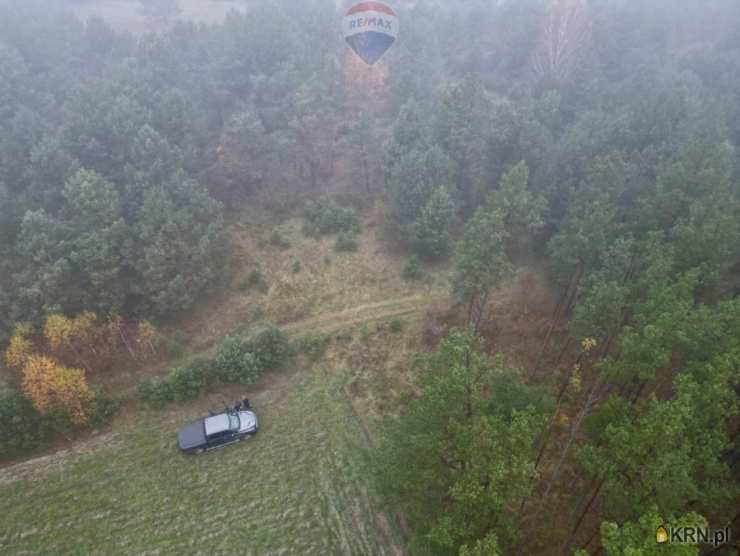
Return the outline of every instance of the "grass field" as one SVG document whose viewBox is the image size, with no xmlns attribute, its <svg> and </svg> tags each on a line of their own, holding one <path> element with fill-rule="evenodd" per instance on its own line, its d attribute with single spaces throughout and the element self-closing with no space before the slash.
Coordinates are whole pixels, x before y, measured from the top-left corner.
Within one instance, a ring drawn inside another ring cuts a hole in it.
<svg viewBox="0 0 740 556">
<path fill-rule="evenodd" d="M 0 498 L 3 502 L 3 516 L 0 525 L 0 554 L 237 554 L 398 554 L 396 534 L 365 490 L 363 458 L 368 443 L 346 394 L 347 371 L 329 372 L 318 366 L 270 377 L 272 383 L 251 398 L 261 418 L 262 429 L 254 439 L 194 458 L 178 454 L 174 433 L 179 425 L 203 415 L 208 407 L 218 407 L 220 397 L 237 398 L 241 392 L 222 393 L 170 411 L 139 414 L 136 419 L 115 427 L 113 432 L 71 453 L 53 455 L 0 471 Z"/>
</svg>

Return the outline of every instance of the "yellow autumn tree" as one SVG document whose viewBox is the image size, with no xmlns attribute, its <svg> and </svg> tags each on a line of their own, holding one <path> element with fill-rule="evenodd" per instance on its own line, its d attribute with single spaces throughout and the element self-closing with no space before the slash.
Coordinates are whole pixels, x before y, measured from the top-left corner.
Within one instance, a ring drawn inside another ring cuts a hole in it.
<svg viewBox="0 0 740 556">
<path fill-rule="evenodd" d="M 33 344 L 29 337 L 32 332 L 31 326 L 27 324 L 20 324 L 16 326 L 13 336 L 5 353 L 5 362 L 8 367 L 16 369 L 21 369 L 24 365 L 27 359 L 32 355 L 33 349 Z"/>
<path fill-rule="evenodd" d="M 84 312 L 73 318 L 70 318 L 63 315 L 56 314 L 48 316 L 44 329 L 44 335 L 53 353 L 61 348 L 68 347 L 74 347 L 78 349 L 81 344 L 89 344 L 92 338 L 93 327 L 97 318 L 96 315 L 90 312 Z"/>
<path fill-rule="evenodd" d="M 66 414 L 72 423 L 80 425 L 88 421 L 95 409 L 95 392 L 89 387 L 83 370 L 65 367 L 49 357 L 37 355 L 31 355 L 26 360 L 22 370 L 23 378 L 22 385 L 25 396 L 30 400 L 34 407 L 43 416 L 55 411 L 60 411 Z"/>
</svg>

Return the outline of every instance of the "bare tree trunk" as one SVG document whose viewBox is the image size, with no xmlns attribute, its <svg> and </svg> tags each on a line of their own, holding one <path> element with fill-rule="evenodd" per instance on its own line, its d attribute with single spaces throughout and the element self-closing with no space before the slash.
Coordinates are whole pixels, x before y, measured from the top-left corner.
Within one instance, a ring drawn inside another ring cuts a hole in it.
<svg viewBox="0 0 740 556">
<path fill-rule="evenodd" d="M 362 166 L 365 179 L 365 190 L 368 195 L 371 193 L 370 184 L 370 178 L 368 166 L 368 160 L 366 149 L 363 144 L 361 157 L 362 161 Z"/>
<path fill-rule="evenodd" d="M 597 390 L 600 385 L 600 381 L 596 380 L 589 392 L 585 403 L 582 409 L 579 413 L 572 427 L 567 441 L 554 470 L 550 478 L 547 482 L 546 488 L 542 498 L 546 500 L 551 490 L 553 485 L 558 478 L 564 463 L 584 419 L 591 411 L 594 405 L 598 400 Z"/>
<path fill-rule="evenodd" d="M 540 505 L 533 516 L 535 523 L 546 505 L 545 503 L 551 491 L 553 486 L 559 477 L 568 454 L 583 421 L 598 400 L 597 392 L 601 382 L 597 379 L 589 391 L 586 401 L 571 429 L 568 439 L 561 453 L 557 463 L 550 477 L 547 481 L 544 493 L 540 497 Z M 525 499 L 520 506 L 517 516 L 521 517 L 527 499 Z M 541 462 L 542 456 L 545 450 L 541 449 L 536 466 Z M 521 555 L 521 549 L 516 553 Z"/>
<path fill-rule="evenodd" d="M 577 533 L 584 520 L 597 498 L 607 478 L 603 477 L 594 491 L 589 501 L 581 513 L 568 539 L 564 545 L 562 552 L 566 553 L 574 540 Z"/>
<path fill-rule="evenodd" d="M 473 324 L 475 333 L 477 334 L 479 330 L 480 324 L 485 313 L 485 308 L 486 308 L 490 292 L 485 292 L 482 296 L 478 298 L 475 309 L 475 312 Z"/>
<path fill-rule="evenodd" d="M 557 369 L 561 361 L 567 350 L 570 346 L 572 342 L 572 338 L 569 336 L 566 341 L 559 353 L 557 358 L 553 366 L 554 369 Z"/>
<path fill-rule="evenodd" d="M 122 326 L 120 322 L 116 320 L 115 322 L 109 319 L 109 322 L 111 325 L 117 331 L 122 342 L 131 357 L 135 361 L 137 361 L 136 353 L 135 352 L 130 345 L 127 338 Z"/>
<path fill-rule="evenodd" d="M 551 319 L 551 323 L 537 358 L 534 368 L 535 372 L 539 370 L 541 363 L 543 357 L 549 344 L 552 334 L 556 326 L 567 312 L 575 299 L 577 293 L 578 285 L 582 277 L 584 271 L 584 267 L 583 263 L 579 261 L 577 268 L 564 293 L 561 297 L 556 306 Z"/>
</svg>

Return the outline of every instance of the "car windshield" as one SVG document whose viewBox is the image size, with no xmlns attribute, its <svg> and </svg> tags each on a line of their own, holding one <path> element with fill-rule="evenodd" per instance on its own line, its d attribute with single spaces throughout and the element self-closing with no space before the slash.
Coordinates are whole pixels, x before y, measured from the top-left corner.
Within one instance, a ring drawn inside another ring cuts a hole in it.
<svg viewBox="0 0 740 556">
<path fill-rule="evenodd" d="M 230 414 L 229 417 L 229 429 L 233 431 L 238 430 L 240 427 L 240 420 L 238 415 L 234 414 Z"/>
</svg>

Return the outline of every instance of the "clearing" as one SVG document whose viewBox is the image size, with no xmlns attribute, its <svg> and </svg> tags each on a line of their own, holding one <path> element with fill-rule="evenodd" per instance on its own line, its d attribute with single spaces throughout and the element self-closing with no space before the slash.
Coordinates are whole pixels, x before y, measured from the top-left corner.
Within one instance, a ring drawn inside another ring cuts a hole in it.
<svg viewBox="0 0 740 556">
<path fill-rule="evenodd" d="M 301 219 L 286 217 L 280 224 L 261 222 L 254 208 L 232 215 L 230 224 L 240 263 L 231 289 L 197 309 L 166 332 L 185 335 L 186 350 L 166 363 L 146 368 L 119 369 L 105 383 L 118 391 L 132 391 L 141 376 L 160 372 L 198 355 L 210 354 L 224 334 L 245 334 L 262 324 L 279 324 L 294 340 L 307 336 L 324 338 L 328 348 L 315 363 L 299 354 L 285 371 L 272 373 L 254 387 L 227 387 L 195 402 L 151 412 L 131 401 L 109 430 L 55 453 L 0 469 L 0 499 L 4 501 L 0 537 L 0 554 L 37 554 L 247 554 L 260 555 L 402 555 L 403 536 L 396 519 L 377 505 L 366 466 L 366 456 L 377 430 L 377 417 L 397 410 L 400 400 L 414 393 L 414 356 L 424 349 L 424 336 L 433 320 L 450 305 L 445 264 L 426 269 L 425 280 L 407 283 L 400 276 L 406 258 L 390 253 L 379 231 L 377 209 L 365 216 L 357 253 L 336 253 L 333 237 L 307 238 L 301 232 Z M 182 456 L 177 450 L 175 432 L 181 426 L 248 394 L 262 422 L 261 432 L 251 440 L 197 457 Z M 496 333 L 496 344 L 517 343 L 528 327 L 518 324 L 533 319 L 526 304 L 507 304 L 523 286 L 532 291 L 526 282 L 511 291 L 503 290 L 492 305 L 507 333 Z M 270 289 L 262 292 L 243 286 L 246 276 L 258 269 Z M 276 228 L 285 241 L 282 247 L 270 244 L 269 238 Z"/>
<path fill-rule="evenodd" d="M 411 391 L 408 362 L 420 348 L 419 340 L 424 311 L 435 300 L 446 299 L 445 268 L 436 269 L 425 282 L 407 283 L 399 277 L 404 258 L 385 254 L 376 234 L 366 228 L 356 253 L 335 253 L 334 238 L 308 239 L 301 234 L 299 219 L 287 219 L 279 228 L 292 245 L 288 248 L 266 247 L 248 227 L 239 228 L 238 220 L 232 224 L 243 267 L 237 272 L 236 284 L 253 269 L 259 268 L 270 287 L 265 294 L 236 287 L 188 316 L 176 327 L 189 335 L 184 359 L 212 352 L 214 344 L 227 333 L 240 334 L 265 323 L 279 323 L 293 339 L 308 335 L 325 337 L 328 348 L 316 363 L 298 355 L 286 371 L 269 374 L 256 387 L 228 387 L 192 403 L 152 412 L 131 402 L 109 430 L 61 451 L 0 469 L 0 496 L 4 502 L 0 538 L 1 554 L 183 554 L 402 554 L 402 536 L 393 519 L 376 504 L 364 464 L 378 415 L 394 408 L 401 396 Z M 182 456 L 176 448 L 175 432 L 180 426 L 246 394 L 251 399 L 263 425 L 259 434 L 251 440 L 197 457 Z M 155 369 L 122 370 L 108 383 L 130 391 L 142 373 L 164 372 L 162 365 Z M 396 318 L 403 322 L 403 331 L 394 330 L 388 323 Z M 290 270 L 296 257 L 301 259 L 301 272 Z"/>
</svg>

